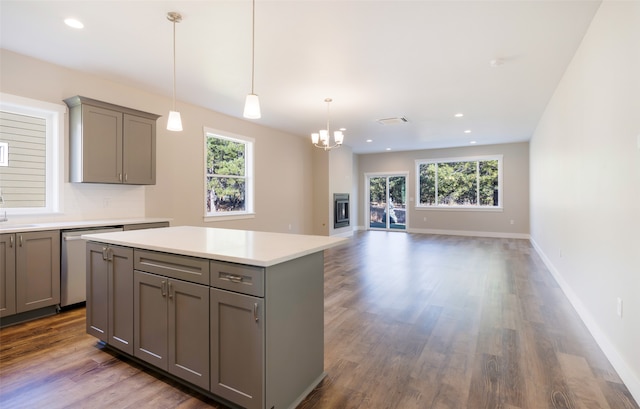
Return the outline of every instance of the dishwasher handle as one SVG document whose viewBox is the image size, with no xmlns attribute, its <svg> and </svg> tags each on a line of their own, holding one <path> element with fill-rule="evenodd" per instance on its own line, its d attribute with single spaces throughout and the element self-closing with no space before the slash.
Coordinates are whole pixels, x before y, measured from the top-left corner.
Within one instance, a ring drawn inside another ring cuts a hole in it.
<svg viewBox="0 0 640 409">
<path fill-rule="evenodd" d="M 65 241 L 70 241 L 85 240 L 80 236 L 64 236 L 63 239 Z"/>
</svg>

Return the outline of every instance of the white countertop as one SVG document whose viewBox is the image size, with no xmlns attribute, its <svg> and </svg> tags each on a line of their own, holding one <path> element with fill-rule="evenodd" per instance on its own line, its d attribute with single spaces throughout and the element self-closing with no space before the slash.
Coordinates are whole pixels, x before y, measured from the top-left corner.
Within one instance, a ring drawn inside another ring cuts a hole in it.
<svg viewBox="0 0 640 409">
<path fill-rule="evenodd" d="M 117 226 L 133 224 L 164 222 L 169 222 L 173 219 L 167 218 L 131 218 L 127 219 L 114 219 L 96 220 L 74 221 L 64 221 L 41 223 L 20 223 L 12 224 L 11 221 L 0 223 L 0 233 L 13 233 L 35 231 L 76 229 L 97 227 L 110 226 Z"/>
<path fill-rule="evenodd" d="M 276 233 L 188 226 L 177 226 L 157 229 L 81 235 L 83 239 L 104 243 L 197 257 L 265 267 L 267 267 L 317 252 L 345 243 L 348 239 L 334 237 Z"/>
</svg>

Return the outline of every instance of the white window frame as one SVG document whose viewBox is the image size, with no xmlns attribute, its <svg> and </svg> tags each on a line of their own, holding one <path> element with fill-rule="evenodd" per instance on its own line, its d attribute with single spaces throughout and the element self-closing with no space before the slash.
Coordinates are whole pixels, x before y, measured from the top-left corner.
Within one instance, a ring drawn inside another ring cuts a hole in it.
<svg viewBox="0 0 640 409">
<path fill-rule="evenodd" d="M 204 139 L 204 168 L 203 173 L 204 177 L 203 184 L 203 189 L 204 197 L 203 204 L 204 222 L 236 220 L 243 219 L 255 218 L 254 205 L 254 161 L 255 139 L 246 136 L 212 128 L 204 127 Z M 240 211 L 226 212 L 214 214 L 208 214 L 206 205 L 207 195 L 207 161 L 208 149 L 207 142 L 209 137 L 214 137 L 242 143 L 246 145 L 245 158 L 245 211 Z"/>
<path fill-rule="evenodd" d="M 65 161 L 64 148 L 64 116 L 67 110 L 65 105 L 46 102 L 0 92 L 0 110 L 16 114 L 44 118 L 46 122 L 46 203 L 44 207 L 32 208 L 5 208 L 8 216 L 19 215 L 42 215 L 60 213 L 63 206 L 63 196 L 61 192 L 63 184 L 64 166 Z"/>
<path fill-rule="evenodd" d="M 503 199 L 503 155 L 499 155 L 489 155 L 461 157 L 438 158 L 428 159 L 419 159 L 415 160 L 415 170 L 416 178 L 415 185 L 416 199 L 415 210 L 436 210 L 459 211 L 503 211 L 504 206 Z M 458 162 L 469 162 L 488 161 L 491 160 L 498 160 L 498 206 L 465 205 L 425 205 L 420 203 L 420 166 L 424 164 Z"/>
</svg>

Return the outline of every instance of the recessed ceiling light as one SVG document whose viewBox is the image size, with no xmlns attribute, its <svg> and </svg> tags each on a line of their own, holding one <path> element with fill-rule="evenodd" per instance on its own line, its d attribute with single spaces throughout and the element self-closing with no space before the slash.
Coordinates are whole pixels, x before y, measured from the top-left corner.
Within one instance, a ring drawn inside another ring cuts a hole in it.
<svg viewBox="0 0 640 409">
<path fill-rule="evenodd" d="M 64 20 L 64 21 L 67 26 L 77 29 L 81 29 L 84 28 L 84 24 L 78 20 L 74 18 L 68 18 Z"/>
<path fill-rule="evenodd" d="M 463 132 L 467 134 L 471 133 L 471 130 L 466 130 Z"/>
<path fill-rule="evenodd" d="M 471 143 L 469 144 L 474 144 L 478 143 L 474 140 L 469 142 Z"/>
<path fill-rule="evenodd" d="M 454 116 L 458 118 L 462 117 L 465 115 L 462 113 L 456 113 Z"/>
<path fill-rule="evenodd" d="M 390 151 L 392 149 L 390 148 L 386 148 L 386 151 Z"/>
<path fill-rule="evenodd" d="M 340 128 L 339 130 L 344 132 L 345 130 L 346 132 L 346 128 Z"/>
<path fill-rule="evenodd" d="M 366 142 L 368 143 L 370 143 L 374 140 L 370 139 L 367 139 Z"/>
</svg>

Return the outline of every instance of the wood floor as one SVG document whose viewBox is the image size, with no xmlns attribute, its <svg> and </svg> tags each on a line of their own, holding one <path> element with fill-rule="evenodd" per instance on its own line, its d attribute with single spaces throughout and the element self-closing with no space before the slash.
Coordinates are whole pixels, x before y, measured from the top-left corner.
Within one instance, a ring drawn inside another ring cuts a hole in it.
<svg viewBox="0 0 640 409">
<path fill-rule="evenodd" d="M 329 376 L 300 404 L 299 409 L 339 408 L 458 409 L 501 408 L 505 409 L 588 408 L 618 409 L 639 408 L 527 240 L 458 237 L 379 232 L 360 232 L 347 245 L 325 252 L 325 369 Z M 76 309 L 48 318 L 0 330 L 0 408 L 226 408 L 100 347 L 94 338 L 84 333 L 84 309 Z"/>
</svg>

